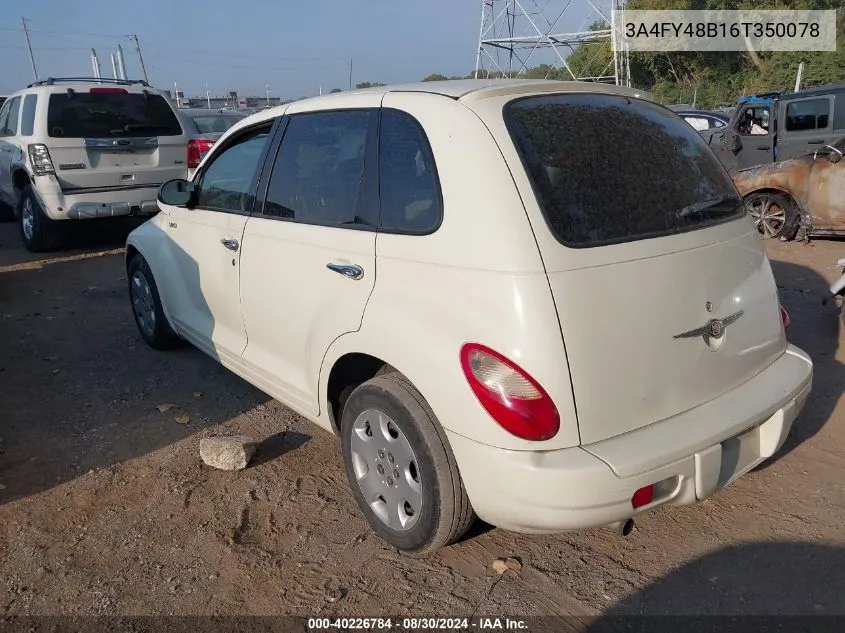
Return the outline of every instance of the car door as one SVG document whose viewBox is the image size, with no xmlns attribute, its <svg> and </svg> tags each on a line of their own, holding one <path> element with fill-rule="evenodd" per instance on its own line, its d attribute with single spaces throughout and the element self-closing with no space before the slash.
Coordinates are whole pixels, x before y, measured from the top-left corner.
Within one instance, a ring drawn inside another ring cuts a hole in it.
<svg viewBox="0 0 845 633">
<path fill-rule="evenodd" d="M 240 263 L 242 255 L 241 243 L 247 218 L 252 211 L 257 178 L 269 144 L 273 123 L 269 122 L 243 130 L 230 138 L 203 168 L 195 182 L 197 189 L 193 204 L 189 207 L 162 206 L 168 217 L 165 224 L 172 265 L 165 281 L 167 306 L 178 331 L 196 345 L 226 365 L 239 364 L 241 355 L 246 345 L 246 333 L 241 312 L 240 291 Z"/>
<path fill-rule="evenodd" d="M 774 146 L 774 130 L 771 124 L 772 116 L 772 108 L 768 105 L 750 105 L 745 107 L 740 115 L 736 118 L 733 131 L 738 133 L 742 147 L 736 156 L 736 165 L 739 169 L 743 169 L 774 162 L 775 157 Z M 750 119 L 759 122 L 766 133 L 762 134 L 753 134 L 751 128 L 745 123 Z"/>
<path fill-rule="evenodd" d="M 248 341 L 243 355 L 244 369 L 257 385 L 299 410 L 319 414 L 318 381 L 322 358 L 335 338 L 360 328 L 366 303 L 374 287 L 376 275 L 375 240 L 378 221 L 377 190 L 372 176 L 378 97 L 362 94 L 351 102 L 362 105 L 353 109 L 303 112 L 292 106 L 285 118 L 285 127 L 274 160 L 268 160 L 260 191 L 267 185 L 262 209 L 246 222 L 241 260 L 241 298 Z"/>
<path fill-rule="evenodd" d="M 20 101 L 20 96 L 6 101 L 0 110 L 0 199 L 10 203 L 15 199 L 12 185 L 11 166 L 12 157 L 18 149 L 17 145 L 12 142 L 17 132 Z"/>
<path fill-rule="evenodd" d="M 780 106 L 778 145 L 778 160 L 785 160 L 813 153 L 837 139 L 833 139 L 833 95 L 823 95 L 814 97 L 783 101 Z"/>
</svg>

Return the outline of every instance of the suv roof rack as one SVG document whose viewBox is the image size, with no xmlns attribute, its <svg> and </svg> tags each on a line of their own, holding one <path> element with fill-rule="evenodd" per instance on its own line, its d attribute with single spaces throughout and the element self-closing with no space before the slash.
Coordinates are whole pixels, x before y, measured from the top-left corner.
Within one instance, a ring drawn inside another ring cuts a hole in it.
<svg viewBox="0 0 845 633">
<path fill-rule="evenodd" d="M 142 80 L 137 80 L 110 78 L 81 77 L 48 77 L 47 79 L 34 82 L 28 85 L 27 88 L 39 86 L 51 86 L 56 84 L 77 82 L 94 83 L 103 83 L 121 85 L 142 85 L 150 88 L 149 82 Z"/>
</svg>

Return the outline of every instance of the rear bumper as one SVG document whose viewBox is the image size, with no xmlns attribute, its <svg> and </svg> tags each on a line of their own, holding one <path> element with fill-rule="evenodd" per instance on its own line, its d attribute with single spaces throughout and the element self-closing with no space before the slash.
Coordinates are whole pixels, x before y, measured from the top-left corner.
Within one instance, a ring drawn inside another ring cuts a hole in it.
<svg viewBox="0 0 845 633">
<path fill-rule="evenodd" d="M 79 192 L 61 190 L 57 182 L 48 182 L 43 176 L 36 179 L 36 191 L 47 216 L 54 220 L 79 220 L 112 217 L 122 217 L 135 215 L 148 216 L 158 212 L 157 200 L 158 184 L 141 187 L 116 188 L 111 190 L 91 190 Z"/>
<path fill-rule="evenodd" d="M 811 390 L 813 369 L 810 357 L 792 345 L 783 356 L 755 378 L 718 399 L 670 419 L 593 445 L 550 451 L 516 451 L 494 448 L 447 432 L 470 500 L 480 518 L 501 528 L 519 532 L 549 533 L 597 527 L 619 522 L 662 505 L 686 505 L 707 498 L 769 458 L 782 446 L 797 415 L 802 409 Z M 652 503 L 635 510 L 630 501 L 636 489 L 663 482 Z"/>
</svg>

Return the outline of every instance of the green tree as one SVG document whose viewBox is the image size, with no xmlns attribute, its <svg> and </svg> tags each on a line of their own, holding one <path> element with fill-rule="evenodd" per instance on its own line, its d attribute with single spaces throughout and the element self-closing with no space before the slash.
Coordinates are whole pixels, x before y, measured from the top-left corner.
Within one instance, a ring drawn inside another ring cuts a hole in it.
<svg viewBox="0 0 845 633">
<path fill-rule="evenodd" d="M 387 84 L 376 82 L 372 82 L 367 81 L 356 84 L 356 89 L 362 89 L 381 86 L 385 86 Z"/>
<path fill-rule="evenodd" d="M 429 75 L 422 80 L 423 82 L 440 81 L 448 80 L 448 78 L 441 74 L 435 73 Z"/>
<path fill-rule="evenodd" d="M 342 92 L 342 89 L 338 88 L 333 88 L 330 92 L 330 94 L 333 94 Z"/>
</svg>

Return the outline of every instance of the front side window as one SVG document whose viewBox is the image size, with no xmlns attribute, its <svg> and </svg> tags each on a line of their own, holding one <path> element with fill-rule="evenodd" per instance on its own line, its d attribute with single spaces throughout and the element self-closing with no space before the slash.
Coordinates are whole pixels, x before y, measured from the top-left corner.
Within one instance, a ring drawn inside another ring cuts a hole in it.
<svg viewBox="0 0 845 633">
<path fill-rule="evenodd" d="M 424 131 L 418 122 L 407 113 L 385 108 L 381 115 L 379 138 L 379 178 L 381 226 L 385 230 L 415 233 L 425 233 L 436 229 L 441 220 L 442 210 L 440 189 L 432 153 Z"/>
<path fill-rule="evenodd" d="M 3 136 L 6 125 L 8 118 L 9 110 L 11 106 L 11 102 L 7 100 L 3 104 L 0 108 L 0 136 Z"/>
<path fill-rule="evenodd" d="M 9 103 L 8 115 L 4 122 L 3 127 L 0 131 L 0 136 L 14 136 L 17 132 L 21 101 L 20 97 L 14 97 Z"/>
<path fill-rule="evenodd" d="M 292 115 L 285 131 L 270 177 L 264 209 L 265 215 L 306 223 L 330 226 L 355 225 L 367 225 L 372 224 L 364 218 L 362 189 L 367 139 L 371 116 L 368 110 L 349 110 Z"/>
<path fill-rule="evenodd" d="M 746 212 L 729 176 L 701 136 L 681 118 L 655 104 L 618 95 L 570 94 L 529 97 L 511 101 L 504 109 L 505 122 L 523 161 L 549 228 L 561 244 L 573 247 L 589 247 L 637 240 L 690 231 L 740 217 Z"/>
<path fill-rule="evenodd" d="M 828 125 L 830 109 L 830 102 L 826 99 L 811 100 L 788 103 L 786 109 L 786 118 L 785 127 L 787 132 L 798 131 L 810 131 L 820 129 L 826 129 Z"/>
<path fill-rule="evenodd" d="M 92 88 L 90 92 L 55 93 L 50 95 L 47 114 L 49 136 L 60 138 L 93 138 L 175 136 L 182 135 L 182 129 L 174 112 L 162 95 L 150 93 L 133 93 L 107 88 Z"/>
<path fill-rule="evenodd" d="M 205 209 L 241 213 L 251 212 L 253 201 L 253 182 L 259 168 L 259 162 L 269 138 L 272 125 L 267 125 L 250 131 L 239 137 L 216 154 L 200 176 L 196 207 Z"/>
</svg>

